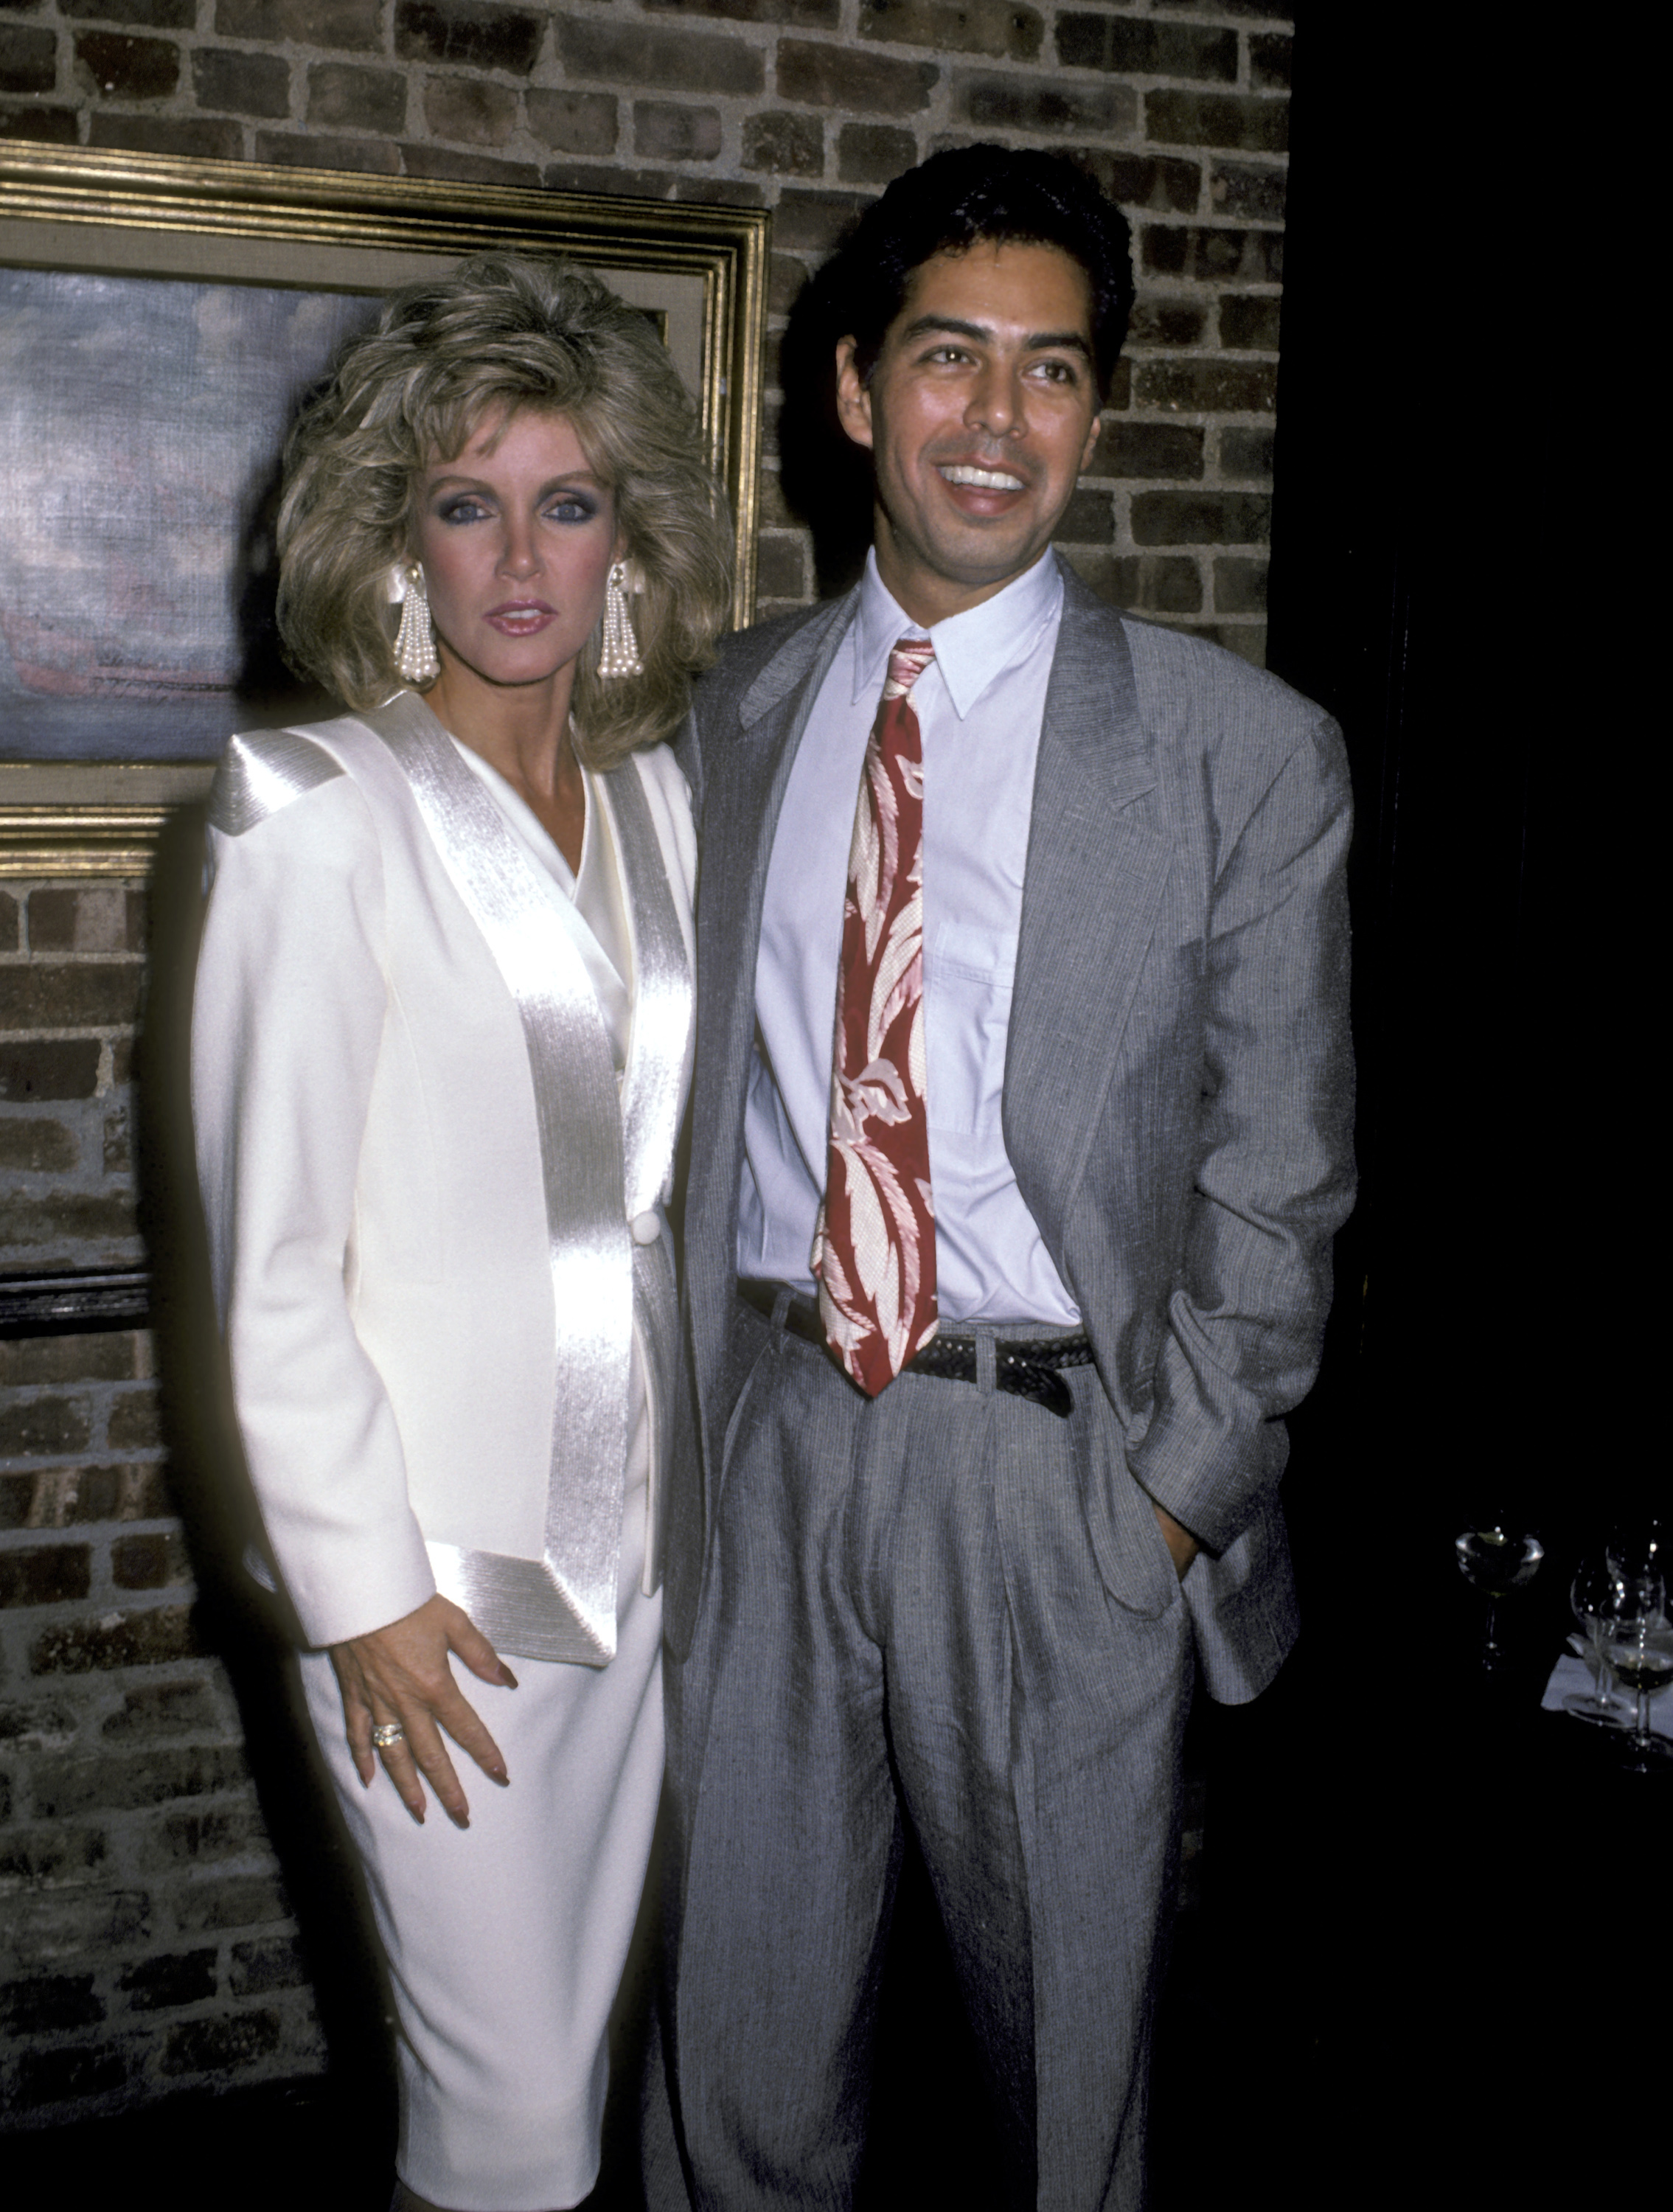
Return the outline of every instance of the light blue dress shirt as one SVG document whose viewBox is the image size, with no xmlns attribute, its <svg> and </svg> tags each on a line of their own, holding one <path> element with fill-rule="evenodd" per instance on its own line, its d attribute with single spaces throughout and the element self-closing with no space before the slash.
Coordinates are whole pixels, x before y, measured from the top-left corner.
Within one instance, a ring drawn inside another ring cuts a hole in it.
<svg viewBox="0 0 1673 2212">
<path fill-rule="evenodd" d="M 924 763 L 924 922 L 928 1103 L 940 1314 L 946 1325 L 975 1319 L 1074 1325 L 1080 1318 L 1017 1187 L 1001 1128 L 1003 1079 L 1039 733 L 1063 598 L 1061 573 L 1049 553 L 995 597 L 929 630 L 936 656 L 914 690 Z M 738 1251 L 739 1273 L 813 1289 L 809 1255 L 825 1177 L 836 994 L 848 863 L 863 757 L 893 646 L 904 635 L 924 635 L 884 586 L 869 556 L 857 613 L 820 690 L 792 769 L 768 872 L 756 981 L 757 1043 L 746 1103 Z"/>
</svg>

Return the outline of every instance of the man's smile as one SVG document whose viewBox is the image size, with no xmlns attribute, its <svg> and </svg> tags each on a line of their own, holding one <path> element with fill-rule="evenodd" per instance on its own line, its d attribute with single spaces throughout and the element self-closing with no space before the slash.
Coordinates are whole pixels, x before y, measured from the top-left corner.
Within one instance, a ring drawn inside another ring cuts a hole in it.
<svg viewBox="0 0 1673 2212">
<path fill-rule="evenodd" d="M 1005 471 L 981 467 L 972 464 L 939 465 L 938 471 L 948 484 L 969 486 L 984 491 L 1016 492 L 1025 488 L 1022 479 Z"/>
</svg>

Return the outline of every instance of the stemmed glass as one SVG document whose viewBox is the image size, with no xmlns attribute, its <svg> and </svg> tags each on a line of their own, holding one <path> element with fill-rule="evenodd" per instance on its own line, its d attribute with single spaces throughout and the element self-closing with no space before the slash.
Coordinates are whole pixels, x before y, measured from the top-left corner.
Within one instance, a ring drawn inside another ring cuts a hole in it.
<svg viewBox="0 0 1673 2212">
<path fill-rule="evenodd" d="M 1488 1601 L 1481 1656 L 1482 1669 L 1493 1673 L 1505 1664 L 1506 1654 L 1496 1636 L 1497 1601 L 1532 1580 L 1545 1554 L 1539 1539 L 1532 1534 L 1509 1534 L 1497 1524 L 1490 1528 L 1465 1530 L 1454 1541 L 1459 1570 L 1473 1585 L 1484 1592 Z"/>
<path fill-rule="evenodd" d="M 1595 1688 L 1591 1693 L 1572 1692 L 1564 1698 L 1564 1710 L 1584 1720 L 1606 1727 L 1626 1728 L 1631 1724 L 1631 1714 L 1611 1692 L 1607 1647 L 1609 1629 L 1617 1610 L 1623 1586 L 1603 1554 L 1595 1553 L 1583 1559 L 1571 1588 L 1572 1611 L 1586 1640 L 1586 1661 L 1594 1676 Z"/>
<path fill-rule="evenodd" d="M 1669 1621 L 1663 1579 L 1653 1565 L 1624 1565 L 1612 1553 L 1609 1565 L 1620 1571 L 1620 1585 L 1612 1614 L 1606 1622 L 1605 1656 L 1615 1677 L 1637 1693 L 1637 1708 L 1630 1765 L 1637 1771 L 1652 1771 L 1660 1761 L 1673 1759 L 1673 1745 L 1652 1735 L 1649 1723 L 1650 1700 L 1673 1684 L 1673 1622 Z"/>
</svg>

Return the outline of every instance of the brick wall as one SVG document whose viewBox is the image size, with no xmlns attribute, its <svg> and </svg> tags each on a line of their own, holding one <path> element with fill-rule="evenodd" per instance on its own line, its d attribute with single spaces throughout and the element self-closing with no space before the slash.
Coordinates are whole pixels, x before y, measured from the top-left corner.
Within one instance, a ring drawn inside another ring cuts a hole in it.
<svg viewBox="0 0 1673 2212">
<path fill-rule="evenodd" d="M 765 205 L 774 210 L 773 331 L 782 334 L 798 289 L 862 198 L 938 146 L 986 137 L 1080 152 L 1134 217 L 1141 301 L 1097 460 L 1065 524 L 1069 556 L 1106 596 L 1261 659 L 1277 356 L 1290 24 L 1256 0 L 1092 8 L 1007 0 L 571 0 L 565 7 L 482 0 L 0 0 L 0 136 L 210 157 Z M 127 1333 L 0 1344 L 0 2124 L 35 2125 L 197 2085 L 304 2074 L 324 2052 L 273 1851 L 243 1761 L 226 1611 L 196 1600 L 204 1515 L 178 1435 L 161 1424 L 154 1340 Z M 0 1272 L 137 1259 L 131 1058 L 149 937 L 138 886 L 0 885 Z M 763 496 L 762 611 L 813 596 L 813 548 L 770 461 Z"/>
</svg>

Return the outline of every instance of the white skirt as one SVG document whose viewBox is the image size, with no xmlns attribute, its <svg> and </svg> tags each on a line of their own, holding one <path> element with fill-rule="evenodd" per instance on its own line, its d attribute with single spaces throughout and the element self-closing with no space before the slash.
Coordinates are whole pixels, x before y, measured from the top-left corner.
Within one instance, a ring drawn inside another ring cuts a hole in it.
<svg viewBox="0 0 1673 2212">
<path fill-rule="evenodd" d="M 454 1660 L 454 1674 L 503 1753 L 511 1784 L 502 1790 L 449 1745 L 470 1808 L 470 1829 L 457 1831 L 433 1798 L 424 1826 L 415 1824 L 382 1773 L 364 1790 L 349 1758 L 337 1679 L 325 1652 L 304 1653 L 301 1665 L 308 1706 L 350 1833 L 365 1864 L 374 1918 L 387 1956 L 400 2031 L 398 2172 L 407 2186 L 447 2212 L 544 2212 L 580 2203 L 596 2183 L 608 2063 L 606 2033 L 642 1896 L 663 1773 L 660 1595 L 643 1595 L 650 1424 L 638 1389 L 619 1575 L 617 1655 L 605 1669 L 512 1657 L 515 1692 L 482 1683 Z"/>
</svg>

